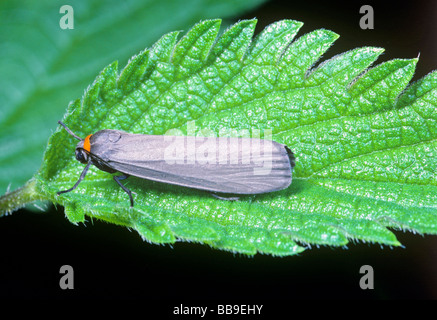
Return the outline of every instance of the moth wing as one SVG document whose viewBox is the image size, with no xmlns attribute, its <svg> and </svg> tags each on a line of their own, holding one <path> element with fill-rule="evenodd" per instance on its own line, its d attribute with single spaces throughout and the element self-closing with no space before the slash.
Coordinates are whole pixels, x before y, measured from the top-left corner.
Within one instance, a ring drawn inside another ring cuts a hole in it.
<svg viewBox="0 0 437 320">
<path fill-rule="evenodd" d="M 291 173 L 293 163 L 292 153 L 283 145 L 272 141 L 256 139 L 240 138 L 205 138 L 201 137 L 141 135 L 122 133 L 119 140 L 111 143 L 103 152 L 96 151 L 95 154 L 110 167 L 120 172 L 149 180 L 220 193 L 245 194 L 252 194 L 265 193 L 280 190 L 289 186 L 292 178 Z"/>
</svg>

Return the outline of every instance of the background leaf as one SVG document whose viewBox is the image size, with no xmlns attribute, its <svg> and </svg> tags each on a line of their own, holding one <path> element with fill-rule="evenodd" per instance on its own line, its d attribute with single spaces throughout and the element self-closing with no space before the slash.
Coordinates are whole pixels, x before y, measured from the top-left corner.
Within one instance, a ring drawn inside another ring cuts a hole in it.
<svg viewBox="0 0 437 320">
<path fill-rule="evenodd" d="M 410 233 L 396 232 L 398 240 L 406 245 L 406 249 L 382 250 L 374 246 L 350 245 L 347 250 L 315 246 L 297 259 L 293 258 L 274 259 L 261 255 L 248 259 L 193 244 L 178 243 L 173 246 L 150 246 L 138 241 L 138 235 L 123 228 L 103 223 L 96 219 L 88 221 L 86 226 L 73 227 L 62 215 L 62 207 L 50 209 L 45 215 L 35 215 L 24 210 L 2 220 L 0 236 L 7 245 L 3 247 L 2 254 L 6 263 L 2 265 L 0 295 L 11 297 L 59 297 L 63 295 L 56 286 L 50 286 L 61 264 L 68 261 L 80 275 L 81 285 L 71 292 L 69 296 L 129 297 L 154 298 L 180 299 L 180 288 L 184 288 L 184 296 L 192 298 L 201 297 L 215 298 L 223 296 L 235 298 L 248 297 L 263 299 L 319 298 L 329 288 L 331 297 L 395 298 L 400 297 L 435 297 L 435 237 L 419 237 Z M 343 37 L 325 54 L 323 59 L 365 44 L 385 47 L 387 51 L 378 59 L 387 60 L 398 57 L 416 57 L 420 51 L 420 62 L 417 66 L 415 79 L 419 79 L 436 67 L 435 59 L 433 6 L 431 2 L 416 2 L 409 4 L 389 1 L 372 5 L 379 18 L 375 30 L 361 30 L 358 26 L 358 5 L 317 1 L 285 4 L 273 2 L 241 18 L 258 17 L 257 33 L 272 21 L 289 18 L 305 21 L 305 26 L 301 30 L 300 35 L 322 27 L 333 30 Z M 374 290 L 361 290 L 358 285 L 359 267 L 364 264 L 369 264 L 377 271 L 378 281 Z M 102 64 L 91 74 L 89 80 L 64 102 L 60 109 L 65 108 L 66 102 L 81 95 L 83 90 L 101 68 L 120 56 L 116 56 Z M 158 33 L 152 42 L 165 32 L 188 28 L 173 27 Z M 127 57 L 145 46 L 141 46 L 128 53 Z M 161 308 L 155 301 L 149 308 Z M 146 21 L 138 18 L 137 23 Z M 169 22 L 164 19 L 160 23 Z"/>
<path fill-rule="evenodd" d="M 118 1 L 91 1 L 73 0 L 68 3 L 74 10 L 74 30 L 64 30 L 59 27 L 59 21 L 63 15 L 58 12 L 62 4 L 49 0 L 37 1 L 7 1 L 0 2 L 0 88 L 0 171 L 0 190 L 5 191 L 8 186 L 14 189 L 24 184 L 40 168 L 43 151 L 48 138 L 65 111 L 65 106 L 72 100 L 82 95 L 84 89 L 91 83 L 102 67 L 117 59 L 124 66 L 132 54 L 144 49 L 169 30 L 187 29 L 200 20 L 219 16 L 224 18 L 238 14 L 259 5 L 264 0 L 246 1 L 225 0 L 220 2 L 192 0 L 183 1 L 129 0 L 122 3 Z"/>
</svg>

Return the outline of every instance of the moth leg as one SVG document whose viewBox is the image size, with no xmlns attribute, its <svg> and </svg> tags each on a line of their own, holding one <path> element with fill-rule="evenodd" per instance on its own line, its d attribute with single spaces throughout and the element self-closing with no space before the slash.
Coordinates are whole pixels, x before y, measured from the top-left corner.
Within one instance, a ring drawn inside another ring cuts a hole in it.
<svg viewBox="0 0 437 320">
<path fill-rule="evenodd" d="M 220 196 L 214 193 L 211 193 L 212 196 L 218 199 L 222 200 L 231 201 L 235 201 L 239 200 L 239 197 L 228 197 Z"/>
<path fill-rule="evenodd" d="M 125 175 L 117 176 L 113 176 L 113 178 L 122 189 L 129 195 L 131 207 L 135 206 L 134 205 L 134 201 L 132 195 L 131 190 L 130 190 L 121 183 L 120 181 L 128 178 L 130 176 L 126 174 Z"/>
<path fill-rule="evenodd" d="M 90 166 L 91 166 L 92 163 L 93 162 L 89 161 L 84 169 L 81 174 L 78 180 L 73 187 L 67 190 L 58 191 L 57 193 L 58 195 L 64 193 L 70 192 L 77 188 L 77 187 L 80 183 L 85 177 Z"/>
</svg>

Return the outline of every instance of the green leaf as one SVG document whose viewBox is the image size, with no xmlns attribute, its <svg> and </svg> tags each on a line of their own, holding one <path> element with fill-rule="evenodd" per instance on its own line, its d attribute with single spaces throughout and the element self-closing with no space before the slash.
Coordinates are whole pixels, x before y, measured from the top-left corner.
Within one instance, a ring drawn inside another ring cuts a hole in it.
<svg viewBox="0 0 437 320">
<path fill-rule="evenodd" d="M 179 40 L 177 31 L 164 35 L 152 48 L 141 52 L 119 73 L 116 61 L 106 67 L 86 91 L 82 99 L 72 101 L 63 120 L 77 134 L 83 137 L 102 129 L 109 128 L 144 134 L 161 134 L 177 129 L 186 134 L 243 134 L 271 130 L 273 139 L 290 147 L 297 157 L 291 186 L 285 190 L 268 194 L 243 197 L 238 201 L 225 201 L 217 199 L 204 192 L 156 183 L 131 177 L 125 184 L 135 193 L 135 207 L 130 209 L 128 196 L 113 180 L 110 174 L 93 167 L 75 191 L 57 196 L 55 192 L 71 188 L 85 167 L 75 160 L 73 151 L 77 141 L 59 127 L 50 138 L 42 166 L 31 187 L 37 196 L 63 205 L 68 219 L 75 223 L 84 221 L 89 216 L 136 229 L 143 239 L 155 243 L 172 243 L 178 240 L 202 242 L 216 248 L 251 255 L 258 252 L 280 256 L 297 254 L 311 245 L 343 246 L 352 241 L 375 242 L 392 246 L 401 245 L 391 229 L 437 234 L 437 71 L 409 86 L 418 59 L 392 60 L 370 68 L 384 50 L 371 47 L 358 48 L 336 56 L 315 66 L 317 61 L 338 37 L 334 32 L 321 29 L 294 39 L 302 23 L 289 20 L 279 21 L 269 26 L 253 39 L 256 20 L 244 20 L 232 26 L 218 37 L 220 20 L 206 20 L 197 24 Z"/>
</svg>

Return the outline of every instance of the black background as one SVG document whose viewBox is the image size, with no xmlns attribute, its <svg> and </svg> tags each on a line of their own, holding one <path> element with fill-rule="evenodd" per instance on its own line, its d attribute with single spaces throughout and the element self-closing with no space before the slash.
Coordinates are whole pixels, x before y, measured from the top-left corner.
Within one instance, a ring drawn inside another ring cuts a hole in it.
<svg viewBox="0 0 437 320">
<path fill-rule="evenodd" d="M 252 257 L 216 250 L 204 245 L 180 242 L 171 246 L 155 245 L 143 242 L 135 231 L 95 220 L 76 226 L 70 223 L 64 216 L 62 207 L 52 208 L 46 213 L 37 213 L 21 210 L 0 220 L 1 261 L 0 266 L 0 298 L 138 298 L 151 305 L 158 301 L 166 301 L 168 307 L 189 301 L 194 305 L 199 305 L 198 301 L 231 302 L 248 301 L 266 303 L 270 300 L 282 300 L 285 305 L 295 299 L 389 299 L 402 298 L 437 299 L 437 237 L 396 232 L 397 239 L 406 247 L 402 248 L 382 247 L 378 244 L 350 243 L 347 248 L 315 247 L 296 256 L 279 258 L 260 254 Z M 305 23 L 298 36 L 319 28 L 326 28 L 340 34 L 340 38 L 321 60 L 327 59 L 339 53 L 361 46 L 378 46 L 387 49 L 376 63 L 396 58 L 414 58 L 421 54 L 414 80 L 418 79 L 437 68 L 437 52 L 436 31 L 437 1 L 361 1 L 339 2 L 318 1 L 272 1 L 238 19 L 258 17 L 257 33 L 270 23 L 285 18 L 301 21 Z M 359 8 L 365 4 L 372 5 L 375 15 L 375 30 L 362 30 L 359 26 Z M 360 275 L 359 270 L 362 265 L 371 265 L 374 270 L 374 290 L 362 290 L 359 286 Z M 71 265 L 74 270 L 74 290 L 61 290 L 59 286 L 61 265 Z"/>
</svg>

